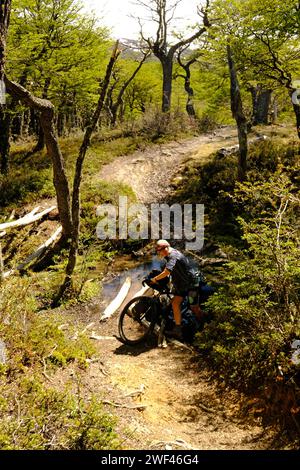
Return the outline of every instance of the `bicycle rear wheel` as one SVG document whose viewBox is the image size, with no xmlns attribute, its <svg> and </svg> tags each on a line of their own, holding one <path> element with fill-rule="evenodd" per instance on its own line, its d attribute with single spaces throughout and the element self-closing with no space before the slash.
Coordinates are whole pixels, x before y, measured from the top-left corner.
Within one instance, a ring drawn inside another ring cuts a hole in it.
<svg viewBox="0 0 300 470">
<path fill-rule="evenodd" d="M 140 343 L 147 338 L 148 335 L 153 331 L 156 318 L 156 303 L 153 298 L 145 296 L 140 296 L 132 299 L 124 308 L 119 319 L 119 333 L 121 341 L 125 344 L 131 345 L 135 345 Z"/>
</svg>

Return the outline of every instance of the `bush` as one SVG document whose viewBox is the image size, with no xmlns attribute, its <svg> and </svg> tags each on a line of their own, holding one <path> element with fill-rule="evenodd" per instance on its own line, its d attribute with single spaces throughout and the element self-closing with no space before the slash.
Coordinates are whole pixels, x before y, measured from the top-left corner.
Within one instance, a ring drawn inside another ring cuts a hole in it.
<svg viewBox="0 0 300 470">
<path fill-rule="evenodd" d="M 250 390 L 263 390 L 271 384 L 271 389 L 279 379 L 287 384 L 292 377 L 300 379 L 300 367 L 291 363 L 291 343 L 294 338 L 300 337 L 300 277 L 299 254 L 299 224 L 300 200 L 295 196 L 296 188 L 287 176 L 277 172 L 267 183 L 245 184 L 237 187 L 233 197 L 234 201 L 248 214 L 247 220 L 241 217 L 239 219 L 247 249 L 239 253 L 239 258 L 229 263 L 223 270 L 224 287 L 208 301 L 208 307 L 212 310 L 214 318 L 199 335 L 197 341 L 200 350 L 206 353 L 223 378 L 236 386 Z M 289 406 L 289 413 L 293 414 L 299 405 L 295 394 L 294 399 Z M 279 407 L 284 404 L 284 398 Z"/>
<path fill-rule="evenodd" d="M 153 142 L 165 137 L 175 137 L 185 133 L 189 130 L 191 132 L 195 132 L 195 121 L 190 119 L 187 114 L 179 111 L 172 113 L 163 113 L 159 110 L 149 110 L 143 117 L 141 124 L 141 132 L 144 137 Z"/>
<path fill-rule="evenodd" d="M 52 314 L 47 316 L 37 312 L 37 302 L 35 296 L 35 286 L 32 279 L 24 278 L 9 278 L 0 287 L 0 337 L 3 363 L 0 368 L 1 383 L 0 390 L 0 418 L 1 422 L 0 439 L 0 450 L 50 450 L 55 449 L 84 450 L 116 449 L 120 447 L 115 430 L 115 419 L 103 411 L 100 398 L 90 396 L 81 396 L 78 382 L 60 389 L 44 385 L 40 377 L 44 376 L 52 382 L 53 372 L 72 363 L 75 376 L 83 369 L 87 367 L 87 361 L 95 352 L 94 346 L 85 334 L 75 331 L 75 327 L 69 326 L 66 331 L 61 328 L 61 321 L 58 315 Z M 77 330 L 81 327 L 77 324 Z"/>
<path fill-rule="evenodd" d="M 69 328 L 69 337 L 60 328 L 61 322 L 59 316 L 52 315 L 50 319 L 37 312 L 37 302 L 33 293 L 34 289 L 32 280 L 27 278 L 13 278 L 0 287 L 0 338 L 5 343 L 9 360 L 7 365 L 8 373 L 12 372 L 17 373 L 25 370 L 29 367 L 43 368 L 45 364 L 61 366 L 74 361 L 82 367 L 86 367 L 86 359 L 91 357 L 95 351 L 93 344 L 85 335 L 78 335 L 77 339 L 69 340 L 75 334 L 74 328 Z"/>
<path fill-rule="evenodd" d="M 218 123 L 217 122 L 213 116 L 209 114 L 204 114 L 200 117 L 202 118 L 197 119 L 197 123 L 199 131 L 199 132 L 204 133 L 211 131 L 217 128 L 218 127 Z"/>
<path fill-rule="evenodd" d="M 54 194 L 54 190 L 51 182 L 49 170 L 37 170 L 29 169 L 21 172 L 14 170 L 7 176 L 0 176 L 0 207 L 5 207 L 11 204 L 21 203 L 23 201 L 35 201 L 37 197 L 52 197 Z"/>
<path fill-rule="evenodd" d="M 103 411 L 100 400 L 95 397 L 89 402 L 84 400 L 80 395 L 74 394 L 68 389 L 58 391 L 51 387 L 46 387 L 36 377 L 22 378 L 12 385 L 1 386 L 0 417 L 1 421 L 0 450 L 108 450 L 121 448 L 114 429 L 116 422 L 112 417 Z"/>
<path fill-rule="evenodd" d="M 234 190 L 237 179 L 237 154 L 224 154 L 218 151 L 208 163 L 197 162 L 185 169 L 184 176 L 181 186 L 177 189 L 172 198 L 172 202 L 183 201 L 187 203 L 201 203 L 205 205 L 205 210 L 208 220 L 207 232 L 210 239 L 217 239 L 218 241 L 229 240 L 240 246 L 241 232 L 237 217 L 241 215 L 247 219 L 250 209 L 248 205 L 245 211 L 242 203 L 238 205 L 234 204 L 231 195 Z M 280 171 L 287 175 L 296 185 L 300 183 L 300 174 L 299 161 L 300 147 L 298 142 L 290 142 L 285 146 L 276 140 L 260 141 L 250 147 L 248 157 L 248 171 L 247 175 L 249 183 L 262 182 L 268 180 L 276 171 Z M 259 201 L 255 201 L 252 207 L 256 206 Z"/>
</svg>

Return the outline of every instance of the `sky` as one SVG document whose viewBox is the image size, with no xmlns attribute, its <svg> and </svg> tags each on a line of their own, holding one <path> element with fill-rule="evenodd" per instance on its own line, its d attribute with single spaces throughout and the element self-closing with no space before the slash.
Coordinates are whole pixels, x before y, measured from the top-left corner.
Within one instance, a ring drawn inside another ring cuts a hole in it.
<svg viewBox="0 0 300 470">
<path fill-rule="evenodd" d="M 138 7 L 133 0 L 82 0 L 87 10 L 89 11 L 93 10 L 99 18 L 104 18 L 100 23 L 111 28 L 112 36 L 116 39 L 122 38 L 137 39 L 139 35 L 139 26 L 138 21 L 129 15 L 142 17 L 146 18 L 148 11 L 144 8 Z M 198 18 L 197 13 L 197 5 L 201 4 L 201 0 L 181 0 L 180 4 L 177 8 L 175 17 L 172 23 L 173 26 L 176 25 L 176 30 L 180 29 L 180 31 L 185 32 L 189 36 L 188 25 L 196 23 Z M 154 30 L 149 29 L 149 22 L 145 21 L 145 34 L 153 34 Z M 149 4 L 148 0 L 144 0 L 144 3 Z M 146 25 L 148 23 L 148 29 Z"/>
</svg>

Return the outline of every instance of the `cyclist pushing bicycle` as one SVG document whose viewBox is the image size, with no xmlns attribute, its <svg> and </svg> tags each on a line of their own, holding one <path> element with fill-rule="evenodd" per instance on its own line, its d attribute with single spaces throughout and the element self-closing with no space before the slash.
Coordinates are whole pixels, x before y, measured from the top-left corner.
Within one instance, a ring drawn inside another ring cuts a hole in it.
<svg viewBox="0 0 300 470">
<path fill-rule="evenodd" d="M 158 345 L 162 345 L 165 334 L 184 342 L 192 342 L 195 333 L 204 321 L 208 321 L 208 317 L 202 316 L 201 308 L 215 289 L 206 283 L 201 272 L 192 270 L 186 257 L 177 250 L 172 248 L 166 240 L 159 240 L 156 244 L 156 249 L 161 258 L 165 258 L 166 264 L 162 272 L 153 270 L 143 281 L 143 286 L 153 287 L 153 293 L 149 295 L 134 296 L 124 307 L 120 315 L 118 324 L 119 338 L 124 344 L 134 346 L 142 343 L 155 331 L 158 335 Z M 172 277 L 173 291 L 169 290 L 169 277 Z"/>
<path fill-rule="evenodd" d="M 161 258 L 165 258 L 166 264 L 162 272 L 150 280 L 155 284 L 159 281 L 169 276 L 172 278 L 173 290 L 174 297 L 173 297 L 171 302 L 174 316 L 175 326 L 170 330 L 165 331 L 166 334 L 177 339 L 182 339 L 182 334 L 181 321 L 182 317 L 181 312 L 181 305 L 185 296 L 187 296 L 194 282 L 194 274 L 187 258 L 179 251 L 171 247 L 167 240 L 159 240 L 156 244 L 156 251 Z M 202 313 L 201 309 L 197 301 L 189 303 L 192 311 L 199 320 L 201 319 Z"/>
</svg>

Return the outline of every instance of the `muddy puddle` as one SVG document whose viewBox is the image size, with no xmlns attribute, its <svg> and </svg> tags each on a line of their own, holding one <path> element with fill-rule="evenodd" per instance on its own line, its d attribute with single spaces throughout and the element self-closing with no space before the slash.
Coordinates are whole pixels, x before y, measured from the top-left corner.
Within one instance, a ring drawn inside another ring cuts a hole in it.
<svg viewBox="0 0 300 470">
<path fill-rule="evenodd" d="M 129 263 L 125 261 L 124 264 L 127 267 L 120 272 L 110 273 L 107 280 L 104 280 L 101 293 L 102 303 L 103 307 L 105 307 L 116 297 L 127 277 L 131 277 L 131 286 L 126 299 L 127 301 L 137 292 L 142 288 L 142 280 L 153 270 L 163 271 L 164 262 L 156 256 L 149 256 L 139 263 L 135 263 L 134 267 L 128 267 Z M 195 269 L 199 269 L 197 262 L 192 257 L 188 257 L 191 266 Z"/>
</svg>

